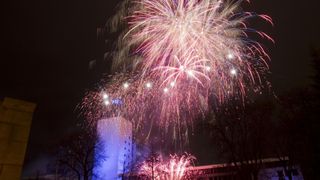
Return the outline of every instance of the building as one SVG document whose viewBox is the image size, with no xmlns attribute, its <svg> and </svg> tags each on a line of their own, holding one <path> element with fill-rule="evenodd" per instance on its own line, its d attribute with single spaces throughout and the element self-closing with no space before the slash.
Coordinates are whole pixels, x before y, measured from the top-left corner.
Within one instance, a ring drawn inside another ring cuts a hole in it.
<svg viewBox="0 0 320 180">
<path fill-rule="evenodd" d="M 5 98 L 2 102 L 0 100 L 0 180 L 16 180 L 20 179 L 22 167 L 24 162 L 25 152 L 27 147 L 29 135 L 33 114 L 36 105 L 32 103 L 14 99 L 9 98 Z"/>
<path fill-rule="evenodd" d="M 202 166 L 193 167 L 188 169 L 186 173 L 188 178 L 185 179 L 192 180 L 254 180 L 253 175 L 252 177 L 252 172 L 249 172 L 244 175 L 240 176 L 238 169 L 242 166 L 239 162 L 237 165 L 233 164 L 218 164 Z M 258 172 L 257 176 L 257 180 L 303 180 L 303 176 L 301 170 L 299 166 L 292 166 L 289 171 L 285 164 L 289 159 L 287 158 L 281 161 L 277 158 L 270 158 L 268 159 L 264 159 L 260 160 L 261 167 Z M 144 180 L 147 179 L 136 174 L 127 174 L 124 179 L 129 180 Z M 251 164 L 247 165 L 247 168 L 254 164 L 253 161 Z M 291 179 L 288 177 L 291 176 Z"/>
<path fill-rule="evenodd" d="M 289 175 L 293 178 L 290 180 L 304 180 L 299 166 L 295 166 L 291 167 L 290 171 L 288 171 L 288 167 L 286 167 L 286 162 L 290 159 L 286 158 L 284 160 L 280 160 L 277 158 L 270 158 L 266 159 L 259 160 L 259 164 L 260 168 L 257 174 L 258 180 L 289 180 Z M 204 166 L 194 167 L 189 169 L 188 174 L 191 179 L 204 180 L 234 180 L 243 179 L 244 176 L 240 176 L 237 169 L 241 169 L 242 164 L 238 163 L 236 164 L 220 164 Z M 246 175 L 248 180 L 253 180 L 253 173 L 249 171 Z M 254 161 L 246 165 L 250 170 L 250 166 L 255 166 L 256 164 Z"/>
<path fill-rule="evenodd" d="M 121 117 L 114 117 L 100 120 L 97 124 L 98 142 L 101 146 L 95 154 L 95 160 L 94 175 L 93 179 L 102 180 L 109 180 L 122 179 L 121 175 L 129 171 L 131 167 L 131 163 L 133 158 L 132 123 Z M 106 160 L 100 160 L 99 157 L 106 157 Z"/>
</svg>

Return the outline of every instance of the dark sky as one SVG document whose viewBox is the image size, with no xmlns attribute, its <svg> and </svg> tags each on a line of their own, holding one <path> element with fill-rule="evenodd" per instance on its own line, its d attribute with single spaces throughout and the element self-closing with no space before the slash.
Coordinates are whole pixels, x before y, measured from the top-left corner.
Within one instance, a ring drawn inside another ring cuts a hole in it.
<svg viewBox="0 0 320 180">
<path fill-rule="evenodd" d="M 118 1 L 114 0 L 57 0 L 53 1 L 35 0 L 18 0 L 2 2 L 1 19 L 1 36 L 0 85 L 0 98 L 7 96 L 35 102 L 38 106 L 34 117 L 27 155 L 27 161 L 34 159 L 49 146 L 57 142 L 62 134 L 73 129 L 77 121 L 74 111 L 76 105 L 80 100 L 85 90 L 91 86 L 91 79 L 88 69 L 88 62 L 96 57 L 97 52 L 96 37 L 96 28 L 104 25 L 107 19 L 115 12 L 114 7 Z M 273 18 L 275 23 L 274 27 L 259 24 L 258 27 L 271 34 L 276 41 L 275 45 L 266 43 L 270 50 L 273 87 L 278 94 L 287 90 L 308 85 L 311 73 L 309 46 L 320 46 L 320 0 L 301 1 L 285 0 L 253 0 L 248 7 L 256 12 L 268 14 Z"/>
</svg>

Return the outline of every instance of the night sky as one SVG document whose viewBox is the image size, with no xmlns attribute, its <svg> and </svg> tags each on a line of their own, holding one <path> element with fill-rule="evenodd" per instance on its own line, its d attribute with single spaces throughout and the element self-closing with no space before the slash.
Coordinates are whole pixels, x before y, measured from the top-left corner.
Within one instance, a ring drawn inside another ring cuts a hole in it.
<svg viewBox="0 0 320 180">
<path fill-rule="evenodd" d="M 28 150 L 26 157 L 26 162 L 30 162 L 37 158 L 51 146 L 58 142 L 60 137 L 74 129 L 77 123 L 81 122 L 81 119 L 77 119 L 77 113 L 73 111 L 86 90 L 91 87 L 93 82 L 99 79 L 92 79 L 88 67 L 89 62 L 97 57 L 96 28 L 103 26 L 108 18 L 115 12 L 116 0 L 57 0 L 53 1 L 33 0 L 27 1 L 18 0 L 2 2 L 1 19 L 1 43 L 0 98 L 11 97 L 25 100 L 37 103 L 38 107 L 34 116 Z M 312 71 L 310 64 L 310 46 L 320 47 L 320 16 L 319 12 L 320 0 L 299 1 L 287 0 L 252 0 L 251 5 L 246 5 L 244 9 L 267 14 L 273 18 L 275 23 L 274 27 L 261 23 L 251 25 L 263 30 L 271 35 L 275 40 L 277 44 L 266 43 L 272 59 L 271 68 L 272 73 L 271 82 L 276 93 L 280 94 L 292 89 L 305 87 L 309 84 Z"/>
</svg>

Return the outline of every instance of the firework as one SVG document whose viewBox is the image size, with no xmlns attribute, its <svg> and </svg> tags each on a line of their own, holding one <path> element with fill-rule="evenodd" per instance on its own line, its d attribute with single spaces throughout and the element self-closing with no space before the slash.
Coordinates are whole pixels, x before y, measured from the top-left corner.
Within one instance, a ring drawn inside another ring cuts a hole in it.
<svg viewBox="0 0 320 180">
<path fill-rule="evenodd" d="M 157 180 L 181 180 L 187 178 L 187 172 L 188 168 L 192 167 L 192 163 L 195 159 L 194 157 L 188 154 L 182 155 L 184 156 L 171 155 L 169 161 L 163 161 L 163 160 L 160 156 L 152 158 L 148 161 L 143 162 L 143 163 L 140 169 L 139 174 L 145 177 Z"/>
<path fill-rule="evenodd" d="M 206 0 L 138 0 L 127 2 L 128 11 L 122 10 L 127 16 L 122 15 L 128 24 L 128 28 L 120 40 L 117 57 L 113 61 L 113 69 L 120 71 L 124 69 L 124 73 L 115 74 L 108 83 L 102 85 L 98 91 L 92 92 L 85 98 L 84 105 L 91 120 L 99 116 L 111 116 L 120 114 L 133 122 L 136 129 L 146 124 L 150 125 L 157 124 L 174 134 L 173 138 L 180 138 L 188 133 L 188 128 L 196 117 L 207 112 L 213 101 L 222 103 L 232 97 L 244 100 L 247 92 L 251 89 L 262 86 L 265 81 L 264 77 L 268 70 L 269 57 L 261 44 L 249 38 L 253 32 L 264 38 L 273 41 L 267 34 L 247 27 L 246 23 L 250 18 L 258 17 L 272 24 L 270 16 L 240 11 L 240 1 Z"/>
</svg>

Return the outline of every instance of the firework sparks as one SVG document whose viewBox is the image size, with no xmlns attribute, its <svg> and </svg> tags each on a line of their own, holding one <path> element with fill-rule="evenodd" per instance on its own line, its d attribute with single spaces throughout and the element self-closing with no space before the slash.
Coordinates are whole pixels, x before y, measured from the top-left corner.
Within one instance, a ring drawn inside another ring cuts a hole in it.
<svg viewBox="0 0 320 180">
<path fill-rule="evenodd" d="M 242 1 L 233 2 L 220 0 L 142 0 L 132 1 L 128 0 L 130 7 L 126 19 L 130 28 L 120 39 L 119 52 L 121 59 L 114 59 L 113 68 L 117 70 L 127 66 L 125 73 L 115 75 L 109 83 L 103 85 L 99 91 L 90 93 L 85 99 L 84 104 L 87 110 L 89 117 L 106 115 L 111 116 L 117 114 L 116 111 L 120 111 L 121 115 L 133 121 L 135 127 L 139 127 L 147 121 L 157 122 L 160 126 L 171 127 L 176 135 L 187 134 L 187 128 L 195 117 L 206 112 L 210 105 L 209 101 L 213 99 L 221 103 L 231 97 L 238 97 L 244 99 L 247 91 L 264 83 L 264 74 L 268 73 L 268 66 L 269 56 L 259 43 L 249 38 L 250 33 L 257 33 L 260 37 L 273 41 L 266 33 L 247 28 L 246 21 L 253 17 L 259 17 L 272 24 L 270 16 L 246 12 L 241 12 L 239 6 Z M 112 103 L 114 99 L 122 100 L 116 106 Z M 104 94 L 100 92 L 108 92 L 108 99 Z M 127 52 L 126 57 L 121 56 Z"/>
<path fill-rule="evenodd" d="M 160 157 L 155 157 L 150 161 L 144 161 L 140 169 L 139 174 L 156 180 L 181 180 L 187 178 L 187 172 L 188 168 L 192 167 L 192 163 L 195 159 L 195 157 L 188 154 L 186 154 L 180 157 L 176 155 L 171 155 L 169 161 L 165 161 Z"/>
</svg>

